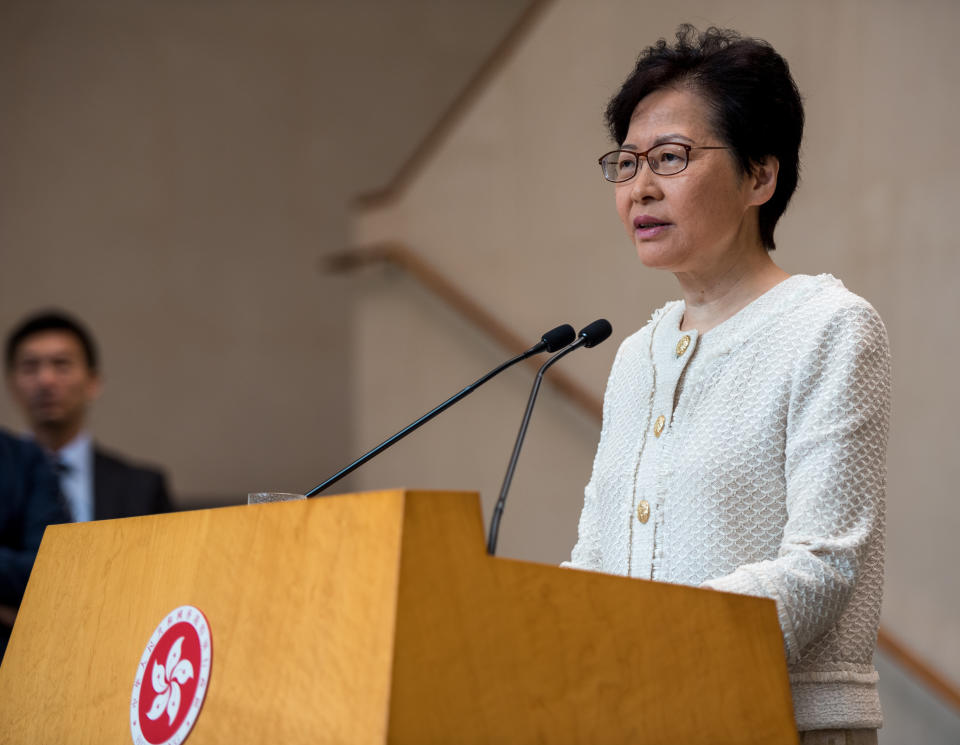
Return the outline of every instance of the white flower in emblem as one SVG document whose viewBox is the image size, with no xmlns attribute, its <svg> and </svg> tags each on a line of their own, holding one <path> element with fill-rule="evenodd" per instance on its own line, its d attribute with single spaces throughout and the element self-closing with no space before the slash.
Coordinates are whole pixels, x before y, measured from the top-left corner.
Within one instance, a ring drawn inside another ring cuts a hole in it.
<svg viewBox="0 0 960 745">
<path fill-rule="evenodd" d="M 194 675 L 193 667 L 189 660 L 181 660 L 181 649 L 185 637 L 180 637 L 173 644 L 167 656 L 166 665 L 162 666 L 155 661 L 152 672 L 152 684 L 157 695 L 147 715 L 150 720 L 156 720 L 166 711 L 171 725 L 177 715 L 181 702 L 181 686 Z"/>
</svg>

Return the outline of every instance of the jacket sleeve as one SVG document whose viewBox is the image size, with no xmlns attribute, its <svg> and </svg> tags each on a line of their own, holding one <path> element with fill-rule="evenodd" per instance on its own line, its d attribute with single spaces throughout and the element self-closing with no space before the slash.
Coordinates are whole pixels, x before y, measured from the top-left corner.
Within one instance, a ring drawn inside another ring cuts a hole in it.
<svg viewBox="0 0 960 745">
<path fill-rule="evenodd" d="M 570 560 L 561 563 L 561 567 L 574 568 L 595 571 L 600 571 L 602 566 L 597 519 L 596 493 L 591 479 L 584 491 L 584 503 L 578 525 L 578 539 L 572 551 Z"/>
<path fill-rule="evenodd" d="M 26 443 L 17 443 L 22 446 L 8 451 L 9 457 L 4 465 L 9 471 L 2 484 L 11 492 L 0 496 L 12 510 L 4 530 L 4 539 L 0 549 L 0 604 L 18 607 L 21 600 L 45 529 L 49 524 L 65 522 L 69 519 L 60 495 L 56 477 L 40 449 Z"/>
<path fill-rule="evenodd" d="M 787 520 L 777 558 L 742 566 L 730 574 L 703 583 L 707 588 L 775 599 L 789 661 L 795 661 L 805 647 L 834 625 L 852 596 L 866 561 L 882 562 L 882 552 L 870 549 L 882 544 L 885 504 L 886 456 L 890 400 L 890 364 L 886 330 L 873 308 L 863 302 L 837 310 L 817 333 L 793 372 L 787 421 L 785 467 Z"/>
<path fill-rule="evenodd" d="M 624 357 L 625 341 L 618 350 L 611 368 L 604 396 L 601 434 L 595 456 L 591 476 L 584 490 L 584 501 L 578 525 L 578 539 L 572 551 L 570 561 L 560 563 L 564 567 L 603 572 L 602 534 L 600 524 L 603 519 L 603 507 L 600 502 L 597 485 L 603 461 L 604 452 L 608 447 L 615 426 L 612 414 L 613 401 L 617 398 L 617 388 Z"/>
</svg>

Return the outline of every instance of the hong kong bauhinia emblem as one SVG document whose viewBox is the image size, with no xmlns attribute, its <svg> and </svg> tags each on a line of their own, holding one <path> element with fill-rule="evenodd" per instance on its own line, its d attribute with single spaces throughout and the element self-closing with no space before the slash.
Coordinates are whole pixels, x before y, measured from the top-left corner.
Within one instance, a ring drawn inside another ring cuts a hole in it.
<svg viewBox="0 0 960 745">
<path fill-rule="evenodd" d="M 138 666 L 131 697 L 130 712 L 131 732 L 135 745 L 181 745 L 192 730 L 202 707 L 209 681 L 212 656 L 212 641 L 209 626 L 203 612 L 192 606 L 182 606 L 170 612 L 155 629 L 144 651 Z"/>
</svg>

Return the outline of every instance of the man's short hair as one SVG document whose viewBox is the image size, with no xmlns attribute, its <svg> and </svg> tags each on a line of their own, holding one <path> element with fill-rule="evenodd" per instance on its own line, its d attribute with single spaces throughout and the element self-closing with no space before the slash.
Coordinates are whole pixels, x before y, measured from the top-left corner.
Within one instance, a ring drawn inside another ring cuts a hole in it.
<svg viewBox="0 0 960 745">
<path fill-rule="evenodd" d="M 73 335 L 81 345 L 88 368 L 96 373 L 98 366 L 98 358 L 96 346 L 93 337 L 84 325 L 76 318 L 65 312 L 57 310 L 45 310 L 32 315 L 23 320 L 9 335 L 6 342 L 6 367 L 9 373 L 13 368 L 17 351 L 21 344 L 30 337 L 40 333 L 51 331 L 65 332 Z"/>
</svg>

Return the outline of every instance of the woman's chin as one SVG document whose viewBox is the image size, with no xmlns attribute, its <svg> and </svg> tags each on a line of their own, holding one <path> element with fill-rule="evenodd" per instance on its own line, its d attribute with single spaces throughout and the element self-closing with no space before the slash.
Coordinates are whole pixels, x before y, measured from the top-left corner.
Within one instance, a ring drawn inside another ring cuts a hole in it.
<svg viewBox="0 0 960 745">
<path fill-rule="evenodd" d="M 636 245 L 637 257 L 646 268 L 665 270 L 673 270 L 677 263 L 677 258 L 673 253 L 647 243 L 640 243 Z"/>
</svg>

